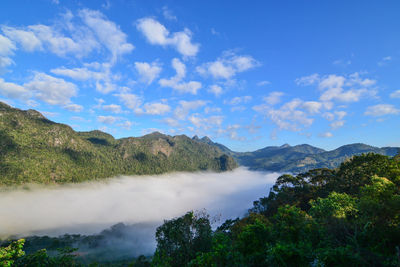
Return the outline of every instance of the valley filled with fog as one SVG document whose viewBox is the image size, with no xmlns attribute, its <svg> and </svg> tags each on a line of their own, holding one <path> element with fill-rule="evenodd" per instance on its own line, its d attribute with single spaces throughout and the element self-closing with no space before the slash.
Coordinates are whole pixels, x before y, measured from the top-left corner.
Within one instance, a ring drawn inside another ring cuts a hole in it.
<svg viewBox="0 0 400 267">
<path fill-rule="evenodd" d="M 0 237 L 40 235 L 57 236 L 65 234 L 77 234 L 92 235 L 121 222 L 131 227 L 124 228 L 128 237 L 124 239 L 132 248 L 136 250 L 134 254 L 151 253 L 155 246 L 154 234 L 156 227 L 162 224 L 164 220 L 179 216 L 190 210 L 207 212 L 216 226 L 222 224 L 226 219 L 239 217 L 243 216 L 246 212 L 259 197 L 266 196 L 279 174 L 249 171 L 242 167 L 230 172 L 218 173 L 209 172 L 187 173 L 173 173 L 155 176 L 123 176 L 96 182 L 55 186 L 31 186 L 20 189 L 16 189 L 0 192 L 0 218 Z"/>
</svg>

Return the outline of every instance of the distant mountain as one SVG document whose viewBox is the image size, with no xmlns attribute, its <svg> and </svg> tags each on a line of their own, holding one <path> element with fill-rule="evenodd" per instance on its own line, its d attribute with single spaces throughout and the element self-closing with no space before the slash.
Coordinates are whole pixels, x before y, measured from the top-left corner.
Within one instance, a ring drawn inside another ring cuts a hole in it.
<svg viewBox="0 0 400 267">
<path fill-rule="evenodd" d="M 112 136 L 101 131 L 77 132 L 67 125 L 56 123 L 47 119 L 40 113 L 34 110 L 19 110 L 0 102 L 0 185 L 11 185 L 29 183 L 42 183 L 46 184 L 72 182 L 78 182 L 121 175 L 146 174 L 156 174 L 174 171 L 189 171 L 206 170 L 223 171 L 235 168 L 237 164 L 231 156 L 227 155 L 216 146 L 194 140 L 184 135 L 174 136 L 165 135 L 157 132 L 141 137 L 116 139 Z"/>
<path fill-rule="evenodd" d="M 400 151 L 400 147 L 386 147 L 380 148 L 358 143 L 354 144 L 345 145 L 331 151 L 329 151 L 306 144 L 291 146 L 287 144 L 280 146 L 270 146 L 251 152 L 235 152 L 220 144 L 212 142 L 209 138 L 204 137 L 200 139 L 195 135 L 196 140 L 218 147 L 227 154 L 235 158 L 240 165 L 248 167 L 253 170 L 300 173 L 315 168 L 336 168 L 345 160 L 355 155 L 359 155 L 363 153 L 375 153 L 390 156 L 394 156 Z"/>
</svg>

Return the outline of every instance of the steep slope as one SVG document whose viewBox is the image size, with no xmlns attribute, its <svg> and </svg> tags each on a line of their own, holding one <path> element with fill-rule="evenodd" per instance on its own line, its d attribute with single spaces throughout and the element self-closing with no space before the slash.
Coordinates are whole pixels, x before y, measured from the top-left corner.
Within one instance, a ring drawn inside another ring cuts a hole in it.
<svg viewBox="0 0 400 267">
<path fill-rule="evenodd" d="M 208 170 L 220 171 L 229 170 L 236 167 L 236 163 L 233 158 L 224 154 L 216 147 L 194 140 L 185 136 L 171 136 L 155 133 L 137 138 L 114 139 L 111 135 L 99 131 L 81 132 L 76 132 L 69 126 L 50 121 L 37 111 L 31 110 L 25 111 L 13 108 L 0 102 L 0 185 L 22 184 L 31 182 L 48 184 L 53 183 L 78 182 L 109 177 L 117 175 L 150 174 L 156 174 L 173 171 L 185 171 Z"/>
</svg>

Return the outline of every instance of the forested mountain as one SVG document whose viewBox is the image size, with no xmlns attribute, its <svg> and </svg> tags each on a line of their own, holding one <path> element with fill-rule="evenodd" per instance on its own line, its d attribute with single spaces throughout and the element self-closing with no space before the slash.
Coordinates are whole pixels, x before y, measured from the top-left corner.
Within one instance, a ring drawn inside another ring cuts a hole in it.
<svg viewBox="0 0 400 267">
<path fill-rule="evenodd" d="M 298 173 L 310 170 L 316 168 L 336 168 L 344 161 L 356 155 L 360 155 L 364 153 L 374 153 L 389 156 L 394 156 L 400 151 L 400 147 L 385 147 L 379 148 L 359 143 L 346 145 L 330 151 L 326 151 L 322 149 L 306 144 L 291 146 L 287 144 L 280 146 L 270 146 L 251 152 L 238 152 L 232 151 L 225 146 L 217 143 L 213 143 L 209 138 L 205 137 L 202 138 L 194 137 L 195 139 L 205 143 L 213 145 L 219 148 L 227 154 L 232 156 L 239 164 L 248 167 L 253 170 L 269 171 Z"/>
<path fill-rule="evenodd" d="M 232 169 L 236 167 L 236 163 L 233 158 L 225 154 L 219 148 L 192 139 L 184 135 L 172 136 L 154 133 L 137 138 L 128 138 L 116 139 L 112 136 L 101 131 L 77 132 L 67 125 L 56 123 L 49 120 L 35 110 L 19 110 L 0 102 L 0 185 L 10 185 L 27 183 L 31 182 L 48 184 L 55 183 L 78 182 L 109 177 L 117 175 L 150 174 L 156 174 L 174 171 L 189 171 L 206 170 L 223 171 Z"/>
</svg>

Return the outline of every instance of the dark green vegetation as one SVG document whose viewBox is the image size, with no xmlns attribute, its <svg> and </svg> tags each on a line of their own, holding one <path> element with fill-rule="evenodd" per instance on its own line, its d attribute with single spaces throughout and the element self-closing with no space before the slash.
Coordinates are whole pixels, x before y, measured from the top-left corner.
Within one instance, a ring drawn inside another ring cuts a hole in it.
<svg viewBox="0 0 400 267">
<path fill-rule="evenodd" d="M 360 155 L 364 153 L 372 153 L 390 156 L 396 155 L 400 150 L 398 147 L 386 147 L 380 148 L 362 144 L 353 144 L 345 145 L 330 151 L 326 151 L 322 149 L 305 144 L 293 146 L 287 145 L 266 147 L 252 152 L 235 152 L 223 145 L 217 143 L 213 143 L 208 137 L 201 138 L 193 137 L 197 140 L 217 147 L 226 154 L 232 156 L 241 165 L 248 167 L 252 170 L 283 172 L 299 173 L 318 168 L 336 168 L 344 161 L 356 155 Z"/>
<path fill-rule="evenodd" d="M 191 212 L 182 217 L 165 222 L 157 231 L 158 246 L 151 263 L 152 266 L 337 266 L 400 266 L 400 159 L 374 154 L 359 155 L 341 165 L 339 169 L 316 169 L 295 176 L 281 175 L 267 197 L 254 202 L 254 206 L 245 218 L 227 221 L 214 232 L 210 231 L 208 216 L 194 217 Z"/>
<path fill-rule="evenodd" d="M 395 267 L 400 265 L 400 155 L 393 158 L 372 153 L 354 157 L 343 163 L 336 169 L 315 169 L 295 176 L 283 175 L 278 178 L 267 197 L 259 199 L 244 218 L 226 221 L 212 232 L 209 216 L 204 213 L 197 214 L 189 212 L 181 217 L 165 221 L 156 231 L 157 249 L 152 257 L 141 256 L 131 261 L 109 263 L 101 266 L 129 266 L 154 266 L 172 267 L 197 266 L 250 266 L 391 266 Z M 67 266 L 83 264 L 81 257 L 74 257 L 73 249 L 64 248 L 54 256 L 50 257 L 42 250 L 24 255 L 20 241 L 0 249 L 0 265 L 12 261 L 18 266 L 27 266 L 25 262 L 34 263 L 45 261 L 56 262 L 69 261 Z M 60 245 L 60 239 L 42 238 L 31 239 L 30 249 L 37 248 L 52 240 L 54 248 L 60 248 L 64 245 L 71 245 L 66 240 L 74 238 L 66 235 Z"/>
<path fill-rule="evenodd" d="M 220 151 L 217 147 L 196 141 L 183 135 L 173 137 L 158 133 L 154 133 L 138 138 L 129 138 L 115 139 L 110 135 L 100 131 L 76 132 L 69 126 L 53 122 L 47 119 L 38 112 L 33 110 L 25 111 L 13 108 L 0 101 L 0 185 L 11 185 L 27 183 L 41 183 L 45 184 L 75 182 L 105 178 L 120 175 L 147 174 L 157 174 L 174 171 L 190 171 L 207 170 L 220 171 L 231 170 L 237 166 L 233 158 Z"/>
</svg>

